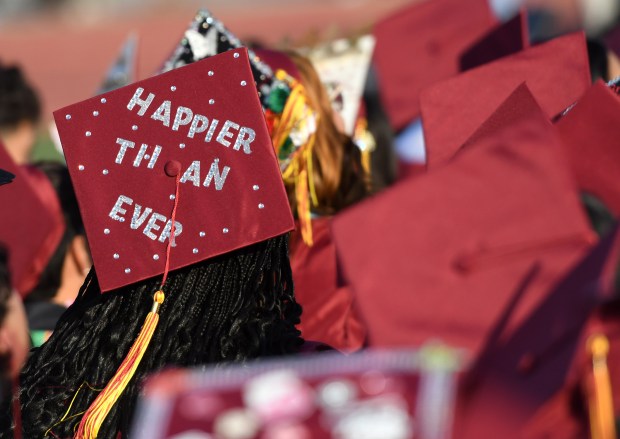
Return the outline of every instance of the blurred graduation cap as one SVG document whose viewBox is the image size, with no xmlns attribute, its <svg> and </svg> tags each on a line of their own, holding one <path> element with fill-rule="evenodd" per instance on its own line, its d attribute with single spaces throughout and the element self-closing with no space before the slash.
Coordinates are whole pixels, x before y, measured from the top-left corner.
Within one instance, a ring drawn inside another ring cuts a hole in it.
<svg viewBox="0 0 620 439">
<path fill-rule="evenodd" d="M 15 177 L 15 175 L 2 169 L 0 169 L 0 186 L 3 185 L 7 184 L 12 182 Z"/>
<path fill-rule="evenodd" d="M 618 179 L 620 172 L 620 148 L 618 144 L 618 135 L 620 131 L 620 98 L 602 82 L 599 81 L 591 87 L 579 101 L 562 117 L 557 121 L 556 125 L 566 147 L 566 152 L 569 159 L 578 184 L 581 190 L 598 198 L 611 210 L 616 217 L 620 217 L 620 183 Z"/>
<path fill-rule="evenodd" d="M 525 81 L 549 119 L 558 114 L 575 101 L 586 91 L 590 84 L 590 78 L 584 33 L 578 32 L 551 41 L 471 70 L 453 78 L 434 85 L 425 90 L 420 97 L 427 154 L 427 166 L 431 168 L 450 160 L 463 144 L 494 111 L 518 85 Z"/>
<path fill-rule="evenodd" d="M 66 159 L 84 223 L 101 292 L 106 292 L 163 274 L 161 288 L 165 287 L 168 272 L 289 232 L 295 227 L 288 200 L 256 90 L 246 49 L 236 49 L 66 107 L 54 112 Z M 83 416 L 75 437 L 94 437 L 103 421 L 137 368 L 157 326 L 159 305 L 164 301 L 164 290 L 154 293 L 153 307 L 131 349 L 116 373 Z"/>
<path fill-rule="evenodd" d="M 137 69 L 138 37 L 136 33 L 132 33 L 127 38 L 121 49 L 118 57 L 114 63 L 109 69 L 97 94 L 105 93 L 134 82 L 137 78 Z"/>
<path fill-rule="evenodd" d="M 373 60 L 377 71 L 382 99 L 393 129 L 399 131 L 419 116 L 420 112 L 419 99 L 420 92 L 427 86 L 459 73 L 459 58 L 462 52 L 487 32 L 496 22 L 487 0 L 426 0 L 421 2 L 414 2 L 377 23 L 373 32 L 376 39 L 376 46 Z"/>
<path fill-rule="evenodd" d="M 12 181 L 11 185 L 0 190 L 0 205 L 3 213 L 0 219 L 0 241 L 9 251 L 9 268 L 14 288 L 24 297 L 37 285 L 40 276 L 54 253 L 64 233 L 65 224 L 59 201 L 49 180 L 36 169 L 20 167 L 13 162 L 2 144 L 0 144 L 0 179 L 4 184 Z"/>
<path fill-rule="evenodd" d="M 361 313 L 367 322 L 370 346 L 401 346 L 418 345 L 431 338 L 439 338 L 450 344 L 470 348 L 475 358 L 480 353 L 492 327 L 506 310 L 514 296 L 523 288 L 518 306 L 511 310 L 506 329 L 508 335 L 522 324 L 554 285 L 590 247 L 595 238 L 580 205 L 573 179 L 562 152 L 562 144 L 542 109 L 533 105 L 534 100 L 530 93 L 529 104 L 535 111 L 480 139 L 476 145 L 437 171 L 403 183 L 343 213 L 334 220 L 333 233 L 343 271 L 354 290 Z"/>
<path fill-rule="evenodd" d="M 306 54 L 313 64 L 330 97 L 334 109 L 343 119 L 345 133 L 350 136 L 354 135 L 364 87 L 376 40 L 370 35 L 366 35 L 351 42 L 343 39 L 310 49 Z"/>
<path fill-rule="evenodd" d="M 522 11 L 507 22 L 500 24 L 495 27 L 464 51 L 460 57 L 460 70 L 465 71 L 493 61 L 499 58 L 513 54 L 530 47 L 527 18 L 527 14 Z"/>
</svg>

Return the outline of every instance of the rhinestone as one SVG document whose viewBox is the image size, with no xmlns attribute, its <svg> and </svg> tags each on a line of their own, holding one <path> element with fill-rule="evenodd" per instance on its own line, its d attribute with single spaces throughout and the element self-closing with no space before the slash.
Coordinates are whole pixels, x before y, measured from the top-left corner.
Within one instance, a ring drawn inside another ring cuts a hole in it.
<svg viewBox="0 0 620 439">
<path fill-rule="evenodd" d="M 70 120 L 71 119 L 71 115 L 69 114 L 66 115 L 66 120 Z"/>
<path fill-rule="evenodd" d="M 79 171 L 83 171 L 85 169 L 84 166 L 85 165 L 79 165 L 78 168 Z"/>
<path fill-rule="evenodd" d="M 93 116 L 95 116 L 95 117 L 99 115 L 99 112 L 97 111 L 93 111 Z"/>
<path fill-rule="evenodd" d="M 197 254 L 199 252 L 198 248 L 195 248 L 192 250 L 193 254 Z"/>
<path fill-rule="evenodd" d="M 247 82 L 245 81 L 241 81 L 241 86 L 246 86 L 247 84 Z"/>
<path fill-rule="evenodd" d="M 101 98 L 101 103 L 106 103 L 107 102 L 106 98 Z"/>
<path fill-rule="evenodd" d="M 129 268 L 125 268 L 124 272 L 127 274 L 131 273 L 131 269 Z"/>
<path fill-rule="evenodd" d="M 136 131 L 137 129 L 138 131 L 138 126 L 137 125 L 133 125 L 132 128 L 132 130 Z"/>
<path fill-rule="evenodd" d="M 175 194 L 174 196 L 173 194 L 169 196 L 170 200 L 174 200 L 175 198 Z"/>
<path fill-rule="evenodd" d="M 213 105 L 215 102 L 215 100 L 214 99 L 210 99 L 209 102 L 209 104 Z"/>
<path fill-rule="evenodd" d="M 175 87 L 174 85 L 170 87 L 171 92 L 172 91 L 176 91 L 176 85 Z"/>
<path fill-rule="evenodd" d="M 106 229 L 108 228 L 104 229 L 104 234 L 108 235 L 109 233 L 110 235 L 110 229 Z"/>
<path fill-rule="evenodd" d="M 185 148 L 186 145 L 183 143 L 182 143 L 178 146 L 182 149 Z"/>
<path fill-rule="evenodd" d="M 117 253 L 116 252 L 113 256 L 114 259 L 119 259 L 120 255 Z"/>
<path fill-rule="evenodd" d="M 157 260 L 155 261 L 159 260 L 159 256 L 158 254 L 154 254 L 153 256 L 153 260 Z"/>
<path fill-rule="evenodd" d="M 209 71 L 208 74 L 208 76 L 213 76 L 214 74 L 214 72 L 213 71 Z"/>
<path fill-rule="evenodd" d="M 264 207 L 265 207 L 263 203 L 259 203 L 258 206 L 259 209 L 264 209 Z"/>
<path fill-rule="evenodd" d="M 239 53 L 234 53 L 233 57 L 234 55 L 234 58 L 239 58 Z"/>
<path fill-rule="evenodd" d="M 85 133 L 86 137 L 90 137 L 92 133 L 90 131 L 86 131 Z"/>
<path fill-rule="evenodd" d="M 104 169 L 102 172 L 103 175 L 108 175 L 109 171 L 108 169 Z"/>
<path fill-rule="evenodd" d="M 253 185 L 253 190 L 255 191 L 259 190 L 259 186 L 257 185 Z"/>
<path fill-rule="evenodd" d="M 201 231 L 200 233 L 199 231 L 199 236 L 201 237 L 205 237 L 206 235 L 207 234 L 203 231 Z"/>
<path fill-rule="evenodd" d="M 213 23 L 213 18 L 211 17 L 207 17 L 206 19 L 206 23 L 211 24 Z"/>
<path fill-rule="evenodd" d="M 223 228 L 223 233 L 226 234 L 230 231 L 229 230 L 228 228 Z"/>
</svg>

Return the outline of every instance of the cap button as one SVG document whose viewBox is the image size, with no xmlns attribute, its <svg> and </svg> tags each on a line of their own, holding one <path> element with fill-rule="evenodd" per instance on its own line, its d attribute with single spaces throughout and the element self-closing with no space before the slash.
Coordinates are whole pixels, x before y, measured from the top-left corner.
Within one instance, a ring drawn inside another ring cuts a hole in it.
<svg viewBox="0 0 620 439">
<path fill-rule="evenodd" d="M 164 170 L 166 174 L 170 177 L 175 177 L 180 173 L 181 169 L 181 165 L 178 161 L 174 160 L 170 161 L 168 161 L 165 165 Z"/>
</svg>

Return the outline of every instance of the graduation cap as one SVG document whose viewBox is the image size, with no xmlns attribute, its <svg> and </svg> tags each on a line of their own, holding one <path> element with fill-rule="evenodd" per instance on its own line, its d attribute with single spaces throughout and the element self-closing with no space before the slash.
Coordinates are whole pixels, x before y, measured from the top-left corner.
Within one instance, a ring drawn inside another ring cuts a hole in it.
<svg viewBox="0 0 620 439">
<path fill-rule="evenodd" d="M 27 295 L 37 284 L 40 276 L 59 244 L 65 229 L 65 224 L 59 201 L 51 184 L 43 174 L 35 169 L 20 167 L 13 162 L 2 144 L 0 144 L 0 179 L 4 184 L 12 181 L 11 185 L 0 190 L 0 205 L 3 213 L 0 219 L 0 242 L 9 250 L 9 268 L 14 288 L 23 296 Z"/>
<path fill-rule="evenodd" d="M 376 46 L 373 60 L 377 71 L 382 99 L 392 127 L 396 130 L 400 130 L 419 116 L 420 112 L 419 99 L 420 92 L 427 86 L 459 73 L 459 58 L 462 52 L 487 32 L 496 22 L 486 0 L 427 0 L 420 2 L 414 2 L 377 23 L 373 32 L 376 39 Z"/>
<path fill-rule="evenodd" d="M 511 313 L 506 327 L 507 335 L 520 325 L 559 278 L 566 273 L 595 239 L 579 201 L 569 168 L 562 154 L 562 145 L 542 109 L 538 108 L 536 112 L 507 125 L 439 169 L 396 186 L 340 215 L 333 222 L 333 233 L 344 274 L 354 289 L 360 311 L 367 324 L 371 346 L 419 345 L 429 338 L 439 338 L 450 344 L 469 348 L 475 358 L 483 347 L 489 332 L 520 288 L 525 288 L 522 300 Z"/>
<path fill-rule="evenodd" d="M 253 80 L 246 49 L 237 49 L 136 83 L 58 110 L 54 114 L 85 227 L 101 291 L 105 292 L 163 274 L 162 289 L 168 272 L 289 232 L 294 226 L 289 204 Z M 78 434 L 94 434 L 135 371 L 157 325 L 159 304 L 164 301 L 164 291 L 155 292 L 153 310 L 149 313 L 141 332 L 117 373 L 89 408 L 80 424 Z"/>
<path fill-rule="evenodd" d="M 114 63 L 109 69 L 99 90 L 98 94 L 107 92 L 126 85 L 136 80 L 137 76 L 137 65 L 138 37 L 136 33 L 132 33 L 127 38 L 121 49 L 118 57 Z"/>
<path fill-rule="evenodd" d="M 460 70 L 465 71 L 490 62 L 502 57 L 516 53 L 530 46 L 527 18 L 527 15 L 523 10 L 514 17 L 508 21 L 495 27 L 464 51 L 460 57 Z"/>
<path fill-rule="evenodd" d="M 620 185 L 617 180 L 620 172 L 620 149 L 617 143 L 617 134 L 620 127 L 620 98 L 602 82 L 598 81 L 587 92 L 556 124 L 559 132 L 566 147 L 566 152 L 581 190 L 597 197 L 613 212 L 615 216 L 620 216 Z"/>
<path fill-rule="evenodd" d="M 7 184 L 12 182 L 15 177 L 15 175 L 2 169 L 0 169 L 0 186 L 3 185 Z"/>
<path fill-rule="evenodd" d="M 548 117 L 553 117 L 580 98 L 590 85 L 590 76 L 584 34 L 579 32 L 565 36 L 476 68 L 453 78 L 434 85 L 425 90 L 420 97 L 427 154 L 427 164 L 430 169 L 448 160 L 509 95 L 520 84 L 525 81 Z"/>
</svg>

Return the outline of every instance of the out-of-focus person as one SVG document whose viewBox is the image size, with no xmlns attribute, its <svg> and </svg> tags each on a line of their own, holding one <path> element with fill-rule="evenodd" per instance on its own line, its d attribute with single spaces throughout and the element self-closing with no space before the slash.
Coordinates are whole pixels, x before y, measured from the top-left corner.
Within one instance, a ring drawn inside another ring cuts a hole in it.
<svg viewBox="0 0 620 439">
<path fill-rule="evenodd" d="M 41 105 L 36 92 L 26 79 L 21 69 L 14 65 L 4 65 L 0 62 L 0 138 L 13 161 L 20 166 L 28 162 L 36 139 L 37 127 L 41 113 Z"/>
</svg>

